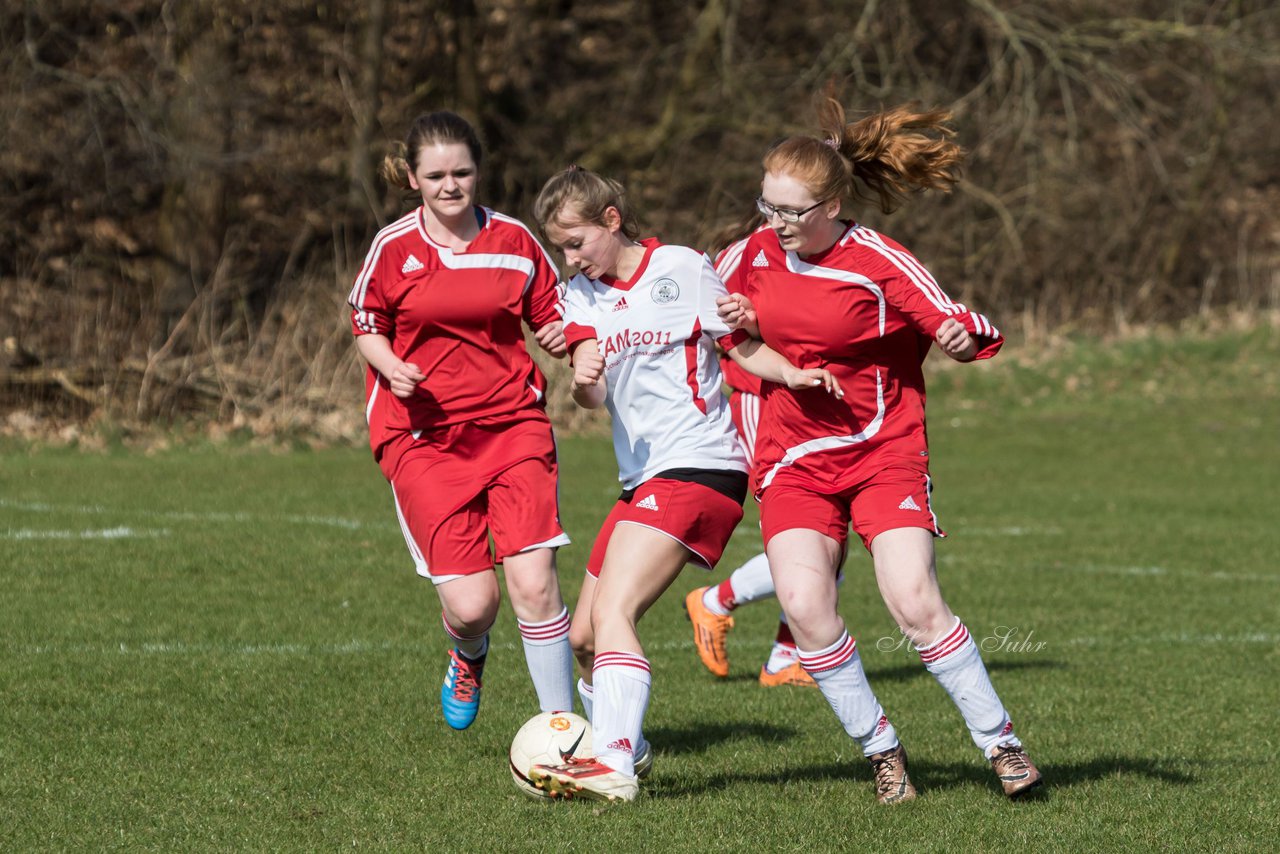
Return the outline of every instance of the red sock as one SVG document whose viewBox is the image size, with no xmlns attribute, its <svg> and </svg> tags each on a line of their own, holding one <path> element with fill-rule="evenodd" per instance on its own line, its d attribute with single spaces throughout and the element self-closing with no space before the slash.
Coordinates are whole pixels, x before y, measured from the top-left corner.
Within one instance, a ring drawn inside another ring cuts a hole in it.
<svg viewBox="0 0 1280 854">
<path fill-rule="evenodd" d="M 727 611 L 732 612 L 737 606 L 729 579 L 727 578 L 716 587 L 716 594 L 720 604 Z"/>
</svg>

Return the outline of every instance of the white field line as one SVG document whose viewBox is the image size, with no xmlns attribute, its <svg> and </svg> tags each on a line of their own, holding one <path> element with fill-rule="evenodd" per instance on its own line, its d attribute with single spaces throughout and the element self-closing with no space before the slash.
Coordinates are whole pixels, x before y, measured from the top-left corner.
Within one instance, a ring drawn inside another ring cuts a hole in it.
<svg viewBox="0 0 1280 854">
<path fill-rule="evenodd" d="M 1026 536 L 1030 537 L 1041 536 L 1059 536 L 1065 533 L 1061 528 L 1053 527 L 1033 527 L 1015 526 L 993 527 L 969 527 L 962 524 L 953 528 L 960 535 L 987 536 Z M 944 523 L 943 528 L 951 531 L 951 526 Z"/>
<path fill-rule="evenodd" d="M 1171 570 L 1158 566 L 1110 566 L 1088 564 L 1075 566 L 1055 567 L 1052 571 L 1062 570 L 1089 573 L 1177 579 L 1249 582 L 1260 582 L 1275 583 L 1280 582 L 1280 574 L 1271 575 L 1259 573 L 1243 573 L 1220 571 L 1207 572 L 1190 570 Z"/>
<path fill-rule="evenodd" d="M 1189 580 L 1198 582 L 1213 581 L 1254 583 L 1280 583 L 1280 573 L 1274 574 L 1223 571 L 1173 570 L 1159 566 L 1112 566 L 1093 564 L 1077 564 L 1032 569 L 1038 574 L 1067 573 L 1080 573 L 1168 579 L 1173 580 Z M 943 552 L 937 555 L 938 564 L 944 566 L 949 565 L 972 564 L 980 558 L 976 555 L 960 555 Z"/>
<path fill-rule="evenodd" d="M 127 527 L 119 527 L 107 529 L 88 529 L 79 531 L 23 529 L 0 532 L 0 540 L 101 540 L 161 538 L 170 536 L 171 532 L 167 529 L 143 529 L 139 530 Z"/>
<path fill-rule="evenodd" d="M 219 523 L 240 523 L 260 521 L 342 528 L 348 530 L 358 530 L 366 528 L 388 528 L 396 526 L 389 522 L 369 523 L 347 518 L 326 516 L 289 514 L 271 515 L 247 513 L 137 510 L 125 508 L 114 508 L 97 505 L 58 505 L 35 502 L 19 502 L 0 498 L 0 509 L 39 513 L 65 513 L 89 515 L 115 514 L 161 520 Z"/>
<path fill-rule="evenodd" d="M 107 644 L 43 644 L 8 647 L 5 652 L 11 655 L 31 656 L 50 655 L 95 656 L 113 655 L 143 657 L 158 656 L 178 656 L 305 657 L 361 655 L 401 652 L 430 655 L 437 654 L 442 662 L 445 658 L 445 646 L 434 643 L 402 643 L 387 641 L 372 642 L 353 639 L 339 644 L 270 643 L 256 644 L 228 644 L 188 643 L 180 641 Z M 1038 641 L 1035 650 L 1013 650 L 1029 658 L 1051 655 L 1059 647 L 1089 648 L 1131 647 L 1280 645 L 1280 633 L 1247 631 L 1233 634 L 1184 632 L 1145 636 L 1096 636 Z M 647 653 L 664 652 L 691 653 L 692 641 L 669 641 L 646 645 Z M 858 644 L 860 650 L 877 658 L 903 655 L 898 649 L 888 651 L 876 650 L 874 639 L 863 639 Z M 501 651 L 504 657 L 518 655 L 523 646 L 514 642 L 492 643 L 491 649 Z M 767 641 L 744 641 L 741 645 L 760 652 L 771 646 Z M 521 661 L 512 658 L 510 666 L 522 666 Z M 918 662 L 916 656 L 907 653 L 909 660 Z"/>
<path fill-rule="evenodd" d="M 1067 641 L 1066 645 L 1087 647 L 1098 646 L 1122 646 L 1135 645 L 1152 646 L 1185 645 L 1205 646 L 1224 644 L 1234 646 L 1239 646 L 1251 644 L 1274 645 L 1280 644 L 1280 634 L 1259 631 L 1230 634 L 1218 633 L 1193 633 L 1187 632 L 1171 633 L 1142 637 L 1110 637 L 1098 638 L 1092 637 L 1074 638 Z"/>
</svg>

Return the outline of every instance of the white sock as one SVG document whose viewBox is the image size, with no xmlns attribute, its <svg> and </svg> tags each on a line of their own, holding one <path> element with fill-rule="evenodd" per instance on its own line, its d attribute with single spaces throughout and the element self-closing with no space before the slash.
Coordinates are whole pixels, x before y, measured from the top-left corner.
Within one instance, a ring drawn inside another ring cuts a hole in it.
<svg viewBox="0 0 1280 854">
<path fill-rule="evenodd" d="M 799 658 L 795 647 L 783 645 L 775 643 L 772 648 L 764 669 L 771 674 L 776 673 L 781 670 L 792 665 Z"/>
<path fill-rule="evenodd" d="M 590 721 L 593 715 L 594 695 L 594 687 L 579 678 L 577 685 L 580 699 L 583 705 L 585 718 Z M 634 756 L 638 757 L 643 754 L 648 743 L 643 734 L 634 746 Z"/>
<path fill-rule="evenodd" d="M 442 612 L 442 621 L 446 632 L 457 650 L 466 658 L 472 661 L 477 661 L 487 656 L 488 646 L 488 629 L 474 637 L 466 637 L 459 634 L 445 621 Z"/>
<path fill-rule="evenodd" d="M 943 638 L 926 647 L 917 649 L 926 667 L 949 694 L 961 713 L 976 745 L 989 757 L 999 744 L 1021 744 L 1013 731 L 1012 723 L 992 685 L 978 649 L 965 626 L 957 616 L 954 626 Z"/>
<path fill-rule="evenodd" d="M 780 612 L 778 633 L 773 644 L 770 655 L 766 663 L 765 668 L 770 674 L 790 666 L 798 660 L 799 654 L 793 638 L 790 633 L 788 622 L 784 613 Z"/>
<path fill-rule="evenodd" d="M 593 689 L 595 696 L 592 718 L 593 752 L 597 760 L 623 774 L 634 776 L 634 759 L 643 745 L 642 726 L 651 691 L 651 675 L 649 663 L 642 655 L 624 652 L 603 652 L 596 655 L 593 673 Z"/>
<path fill-rule="evenodd" d="M 775 596 L 776 593 L 766 554 L 762 553 L 749 560 L 731 574 L 729 580 L 733 593 L 735 602 L 740 605 Z"/>
<path fill-rule="evenodd" d="M 727 616 L 732 612 L 722 604 L 719 597 L 720 585 L 712 585 L 704 590 L 702 597 L 702 601 L 705 607 L 712 613 L 722 616 Z"/>
<path fill-rule="evenodd" d="M 824 649 L 813 651 L 798 650 L 802 666 L 814 678 L 846 732 L 859 742 L 867 756 L 895 747 L 899 742 L 896 732 L 869 686 L 854 641 L 845 631 L 835 643 Z"/>
<path fill-rule="evenodd" d="M 527 664 L 538 698 L 541 712 L 573 711 L 573 658 L 569 640 L 569 616 L 567 606 L 553 619 L 541 622 L 526 622 L 516 619 L 522 639 Z"/>
</svg>

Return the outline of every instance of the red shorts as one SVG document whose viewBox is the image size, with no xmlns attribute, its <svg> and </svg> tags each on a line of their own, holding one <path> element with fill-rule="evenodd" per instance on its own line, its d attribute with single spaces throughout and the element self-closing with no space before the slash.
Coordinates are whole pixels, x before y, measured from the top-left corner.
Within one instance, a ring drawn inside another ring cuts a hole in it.
<svg viewBox="0 0 1280 854">
<path fill-rule="evenodd" d="M 929 529 L 935 536 L 944 537 L 930 503 L 931 483 L 928 474 L 910 469 L 892 468 L 881 471 L 859 486 L 834 494 L 823 494 L 792 484 L 774 484 L 766 489 L 761 499 L 761 529 L 766 548 L 770 538 L 783 531 L 798 528 L 818 531 L 844 545 L 847 538 L 847 530 L 851 525 L 868 550 L 875 537 L 888 530 L 913 527 Z"/>
<path fill-rule="evenodd" d="M 655 477 L 638 487 L 629 502 L 618 500 L 603 524 L 588 559 L 587 572 L 594 577 L 599 577 L 611 535 L 619 523 L 637 524 L 662 532 L 684 545 L 692 554 L 694 561 L 709 569 L 717 563 L 743 514 L 742 505 L 724 494 L 702 484 Z"/>
<path fill-rule="evenodd" d="M 544 417 L 502 425 L 460 424 L 432 432 L 417 439 L 407 433 L 385 445 L 379 464 L 391 484 L 401 527 L 418 573 L 438 584 L 456 577 L 491 569 L 508 556 L 541 547 L 556 547 L 570 543 L 559 522 L 556 451 L 549 423 Z"/>
</svg>

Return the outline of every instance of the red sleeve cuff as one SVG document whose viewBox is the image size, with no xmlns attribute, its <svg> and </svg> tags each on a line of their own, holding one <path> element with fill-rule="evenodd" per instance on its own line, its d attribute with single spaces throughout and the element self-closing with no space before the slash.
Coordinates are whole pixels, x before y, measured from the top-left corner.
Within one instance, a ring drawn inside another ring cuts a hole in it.
<svg viewBox="0 0 1280 854">
<path fill-rule="evenodd" d="M 748 340 L 751 336 L 744 330 L 738 329 L 720 337 L 716 343 L 726 352 L 733 349 Z"/>
<path fill-rule="evenodd" d="M 978 346 L 978 350 L 974 357 L 975 361 L 991 358 L 996 355 L 1004 344 L 1004 338 L 1001 336 L 993 338 L 981 335 L 975 335 L 975 340 Z"/>
<path fill-rule="evenodd" d="M 567 345 L 571 348 L 585 340 L 598 337 L 596 331 L 593 327 L 580 325 L 575 323 L 567 323 L 563 329 Z"/>
</svg>

